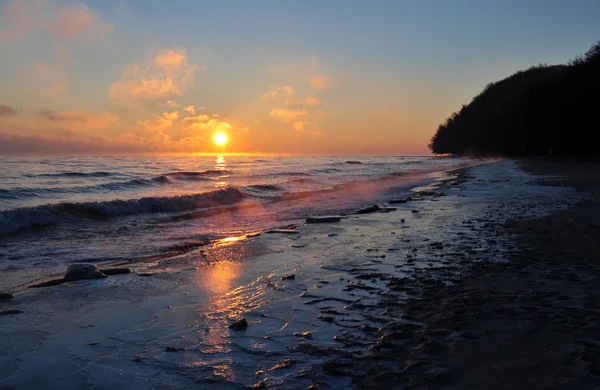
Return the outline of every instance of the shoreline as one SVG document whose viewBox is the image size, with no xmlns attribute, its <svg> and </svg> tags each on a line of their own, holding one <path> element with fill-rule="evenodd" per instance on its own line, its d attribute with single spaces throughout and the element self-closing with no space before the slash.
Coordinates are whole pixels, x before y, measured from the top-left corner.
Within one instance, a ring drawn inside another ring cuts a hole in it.
<svg viewBox="0 0 600 390">
<path fill-rule="evenodd" d="M 33 369 L 61 379 L 57 384 L 109 387 L 115 366 L 122 371 L 121 388 L 152 387 L 168 381 L 183 387 L 211 383 L 226 388 L 252 385 L 293 389 L 317 386 L 368 388 L 393 383 L 403 386 L 435 388 L 460 383 L 461 371 L 444 360 L 462 340 L 484 339 L 456 317 L 469 312 L 461 300 L 444 303 L 451 292 L 465 288 L 464 283 L 478 269 L 507 268 L 508 261 L 521 250 L 504 231 L 504 221 L 548 214 L 578 200 L 579 195 L 564 187 L 540 187 L 535 177 L 519 170 L 512 161 L 467 168 L 443 191 L 448 195 L 401 204 L 393 211 L 350 216 L 341 223 L 306 225 L 296 234 L 263 234 L 248 241 L 189 253 L 160 261 L 152 266 L 153 276 L 143 278 L 131 274 L 20 292 L 10 306 L 24 310 L 23 314 L 0 317 L 5 326 L 0 337 L 9 347 L 1 358 L 0 385 L 28 388 L 36 383 L 25 375 Z M 240 332 L 226 328 L 240 318 L 247 318 L 248 329 Z M 70 363 L 73 359 L 87 362 L 84 372 L 74 375 Z M 35 356 L 55 356 L 50 373 L 48 363 L 35 363 Z M 178 353 L 164 353 L 168 347 L 186 348 Z M 127 319 L 118 319 L 123 310 L 130 313 Z M 565 204 L 556 204 L 557 197 L 565 198 Z M 445 322 L 438 318 L 447 309 Z"/>
<path fill-rule="evenodd" d="M 307 222 L 301 222 L 295 224 L 280 226 L 276 226 L 260 230 L 254 230 L 243 233 L 235 237 L 229 237 L 218 239 L 213 239 L 187 250 L 183 250 L 176 253 L 169 253 L 146 256 L 127 260 L 110 261 L 97 264 L 100 270 L 108 268 L 124 267 L 128 266 L 132 267 L 133 273 L 137 266 L 144 264 L 151 264 L 197 251 L 229 243 L 242 241 L 280 229 L 301 229 Z M 422 181 L 432 181 L 424 185 L 415 185 L 408 190 L 410 194 L 418 194 L 424 192 L 430 192 L 438 188 L 442 188 L 449 185 L 453 185 L 458 179 L 456 177 L 464 174 L 469 168 L 490 162 L 483 160 L 479 164 L 435 172 L 438 174 L 443 174 L 443 177 L 424 179 Z M 61 277 L 64 273 L 56 273 L 40 277 L 25 283 L 15 286 L 0 292 L 9 293 L 15 293 L 27 288 L 48 287 L 60 284 Z M 359 209 L 351 210 L 349 209 L 339 215 L 343 216 L 354 215 Z M 393 203 L 384 202 L 382 207 L 392 207 Z M 403 198 L 410 200 L 410 195 Z"/>
</svg>

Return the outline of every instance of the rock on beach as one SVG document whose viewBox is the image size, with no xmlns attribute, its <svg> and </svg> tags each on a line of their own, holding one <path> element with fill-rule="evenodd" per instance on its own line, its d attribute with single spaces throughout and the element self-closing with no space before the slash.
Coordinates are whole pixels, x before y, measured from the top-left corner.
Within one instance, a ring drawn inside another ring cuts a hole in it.
<svg viewBox="0 0 600 390">
<path fill-rule="evenodd" d="M 106 275 L 99 270 L 98 267 L 92 264 L 71 264 L 67 269 L 64 279 L 66 281 L 73 281 L 89 279 L 95 279 L 106 278 Z"/>
</svg>

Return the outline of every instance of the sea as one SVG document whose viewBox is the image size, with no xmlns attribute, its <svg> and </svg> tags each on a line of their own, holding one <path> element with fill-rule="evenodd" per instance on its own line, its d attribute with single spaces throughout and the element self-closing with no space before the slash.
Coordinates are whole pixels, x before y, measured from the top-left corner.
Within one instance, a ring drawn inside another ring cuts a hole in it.
<svg viewBox="0 0 600 390">
<path fill-rule="evenodd" d="M 379 204 L 409 194 L 412 188 L 426 185 L 447 175 L 448 171 L 473 164 L 467 159 L 448 157 L 412 157 L 396 156 L 374 157 L 314 157 L 223 155 L 173 156 L 0 158 L 0 291 L 7 290 L 41 277 L 63 272 L 69 264 L 82 262 L 98 264 L 139 259 L 156 256 L 174 256 L 194 250 L 215 240 L 301 223 L 309 216 L 344 213 L 372 204 Z"/>
</svg>

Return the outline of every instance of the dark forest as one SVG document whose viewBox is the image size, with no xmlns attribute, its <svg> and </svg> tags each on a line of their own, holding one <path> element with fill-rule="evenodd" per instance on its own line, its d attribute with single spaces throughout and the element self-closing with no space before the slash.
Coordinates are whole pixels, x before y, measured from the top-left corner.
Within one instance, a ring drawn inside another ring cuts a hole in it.
<svg viewBox="0 0 600 390">
<path fill-rule="evenodd" d="M 463 156 L 588 156 L 600 154 L 593 135 L 600 130 L 600 41 L 591 47 L 588 52 L 565 65 L 539 65 L 518 72 L 502 80 L 488 84 L 482 92 L 439 126 L 429 145 L 430 150 L 437 154 L 453 154 Z"/>
</svg>

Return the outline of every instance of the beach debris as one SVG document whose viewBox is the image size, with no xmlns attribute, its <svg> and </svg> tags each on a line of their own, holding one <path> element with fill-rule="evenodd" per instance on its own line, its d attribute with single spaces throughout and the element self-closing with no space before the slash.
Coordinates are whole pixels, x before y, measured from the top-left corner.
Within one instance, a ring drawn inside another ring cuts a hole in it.
<svg viewBox="0 0 600 390">
<path fill-rule="evenodd" d="M 394 199 L 387 202 L 390 204 L 400 204 L 407 203 L 408 200 L 406 199 Z"/>
<path fill-rule="evenodd" d="M 295 280 L 295 274 L 292 274 L 284 276 L 280 279 L 283 280 Z"/>
<path fill-rule="evenodd" d="M 248 327 L 248 323 L 246 319 L 244 318 L 240 319 L 242 320 L 237 321 L 230 325 L 229 324 L 229 329 L 236 331 L 240 331 L 244 330 Z"/>
<path fill-rule="evenodd" d="M 0 316 L 3 315 L 18 314 L 23 313 L 23 311 L 16 309 L 9 309 L 5 310 L 0 310 Z"/>
<path fill-rule="evenodd" d="M 412 213 L 419 213 L 419 210 L 412 210 Z"/>
<path fill-rule="evenodd" d="M 313 337 L 312 333 L 308 332 L 295 332 L 294 331 L 293 336 L 300 337 L 307 339 L 312 339 Z"/>
<path fill-rule="evenodd" d="M 342 216 L 319 216 L 315 217 L 310 217 L 306 219 L 306 223 L 308 224 L 319 223 L 324 223 L 339 222 L 342 218 Z"/>
<path fill-rule="evenodd" d="M 401 223 L 405 223 L 405 219 L 401 219 L 400 221 Z"/>
<path fill-rule="evenodd" d="M 131 273 L 131 269 L 124 267 L 122 268 L 114 268 L 102 269 L 101 272 L 108 276 L 113 275 L 122 274 L 126 274 Z"/>
<path fill-rule="evenodd" d="M 13 295 L 9 293 L 0 293 L 0 300 L 10 300 L 14 298 L 14 295 Z"/>
<path fill-rule="evenodd" d="M 267 231 L 264 233 L 271 234 L 275 233 L 288 234 L 298 234 L 299 232 L 299 231 L 292 229 L 272 229 Z"/>
<path fill-rule="evenodd" d="M 167 346 L 165 349 L 166 352 L 176 352 L 183 351 L 186 349 L 184 348 L 178 348 L 170 346 Z"/>
<path fill-rule="evenodd" d="M 372 205 L 358 210 L 354 213 L 357 214 L 363 214 L 372 213 L 377 211 L 381 209 L 380 208 L 378 205 Z"/>
<path fill-rule="evenodd" d="M 89 279 L 95 279 L 106 278 L 106 275 L 100 271 L 96 265 L 90 264 L 71 264 L 67 269 L 64 279 L 66 281 L 73 281 Z"/>
<path fill-rule="evenodd" d="M 329 236 L 327 237 L 336 237 L 340 235 L 336 233 L 332 233 L 327 235 Z"/>
</svg>

